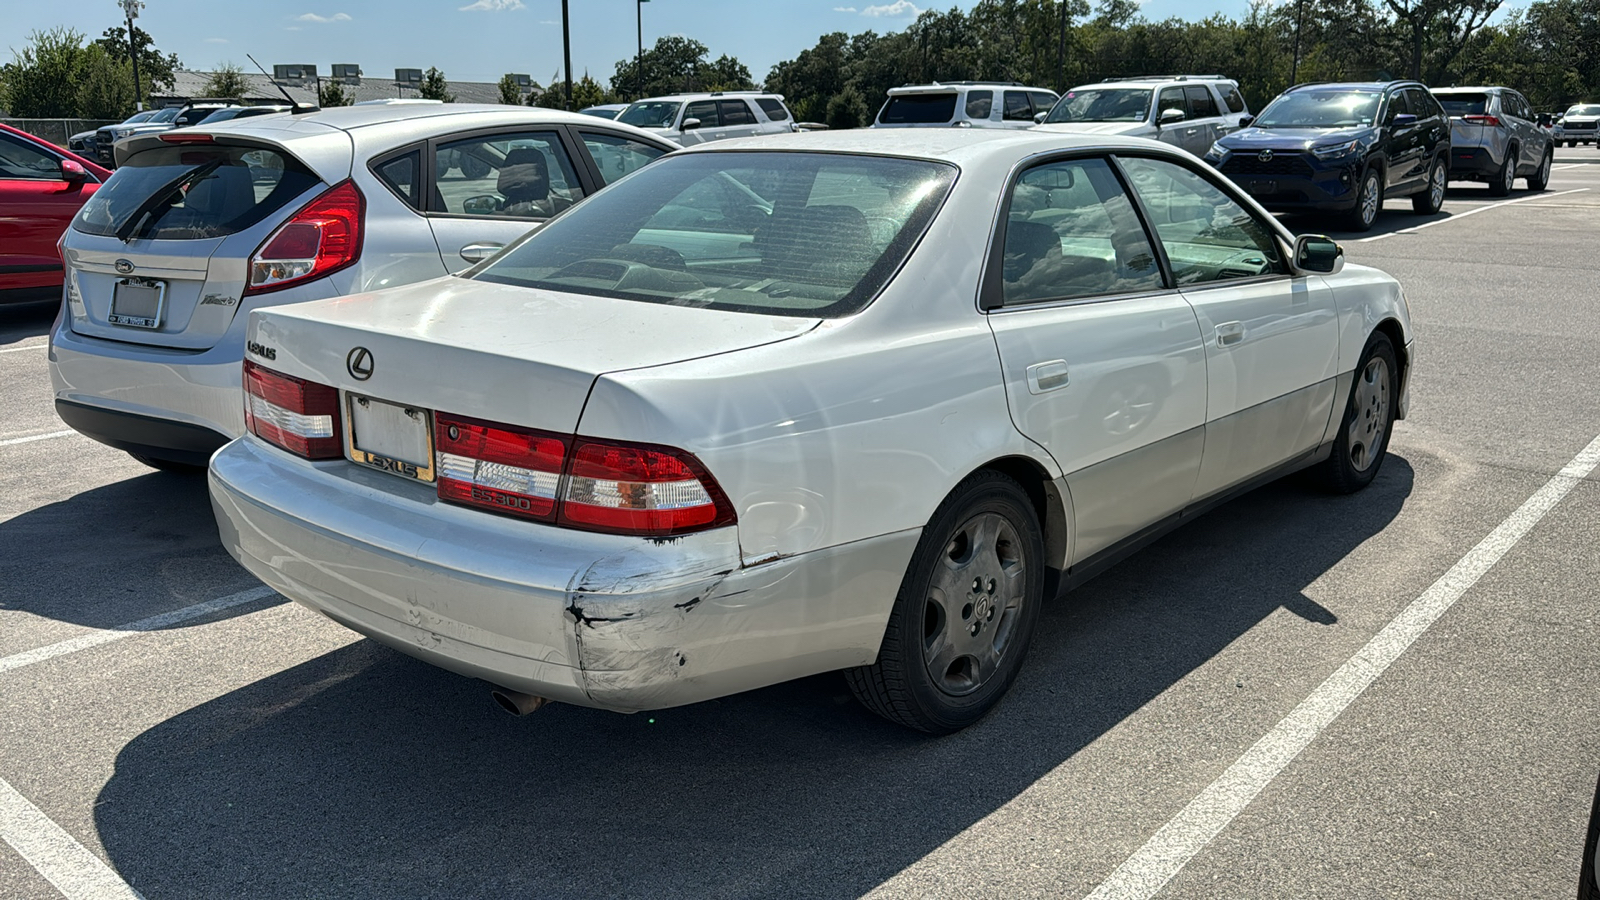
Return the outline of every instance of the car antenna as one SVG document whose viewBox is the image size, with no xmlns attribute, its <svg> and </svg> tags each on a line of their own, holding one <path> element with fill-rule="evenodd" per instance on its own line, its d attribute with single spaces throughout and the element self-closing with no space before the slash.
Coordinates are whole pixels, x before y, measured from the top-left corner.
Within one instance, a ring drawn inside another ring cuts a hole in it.
<svg viewBox="0 0 1600 900">
<path fill-rule="evenodd" d="M 296 115 L 317 111 L 319 107 L 312 105 L 303 106 L 289 95 L 284 87 L 273 79 L 254 57 L 247 53 L 247 57 L 269 81 L 272 85 L 278 89 L 291 106 L 291 114 Z"/>
</svg>

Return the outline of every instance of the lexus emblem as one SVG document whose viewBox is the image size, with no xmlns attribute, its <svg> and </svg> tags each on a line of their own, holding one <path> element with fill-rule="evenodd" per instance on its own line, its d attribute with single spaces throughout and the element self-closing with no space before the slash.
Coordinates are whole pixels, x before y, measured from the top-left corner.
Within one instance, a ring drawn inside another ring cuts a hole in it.
<svg viewBox="0 0 1600 900">
<path fill-rule="evenodd" d="M 1270 149 L 1266 149 L 1259 152 L 1257 157 L 1259 162 L 1266 163 L 1271 161 L 1274 156 L 1274 151 Z"/>
<path fill-rule="evenodd" d="M 118 258 L 114 263 L 114 268 L 117 273 L 124 275 L 130 274 L 135 270 L 135 266 L 130 260 Z"/>
<path fill-rule="evenodd" d="M 372 375 L 374 370 L 373 355 L 369 349 L 358 346 L 350 351 L 347 357 L 347 369 L 352 378 L 358 381 L 367 381 Z"/>
</svg>

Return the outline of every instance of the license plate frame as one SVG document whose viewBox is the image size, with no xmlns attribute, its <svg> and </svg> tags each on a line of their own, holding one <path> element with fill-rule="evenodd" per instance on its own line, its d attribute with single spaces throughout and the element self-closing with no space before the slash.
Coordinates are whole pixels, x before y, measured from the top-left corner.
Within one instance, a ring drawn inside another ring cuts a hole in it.
<svg viewBox="0 0 1600 900">
<path fill-rule="evenodd" d="M 346 456 L 352 462 L 412 480 L 428 483 L 436 481 L 432 411 L 416 406 L 397 403 L 366 395 L 345 392 L 344 434 Z M 417 430 L 408 435 L 403 432 L 411 429 L 413 422 Z M 410 443 L 411 450 L 401 446 Z M 410 457 L 422 456 L 421 461 Z"/>
<path fill-rule="evenodd" d="M 167 282 L 151 279 L 125 278 L 114 283 L 109 313 L 107 319 L 110 324 L 152 330 L 160 328 L 164 312 L 167 287 Z M 148 292 L 154 292 L 153 299 Z M 127 307 L 131 303 L 134 308 Z"/>
</svg>

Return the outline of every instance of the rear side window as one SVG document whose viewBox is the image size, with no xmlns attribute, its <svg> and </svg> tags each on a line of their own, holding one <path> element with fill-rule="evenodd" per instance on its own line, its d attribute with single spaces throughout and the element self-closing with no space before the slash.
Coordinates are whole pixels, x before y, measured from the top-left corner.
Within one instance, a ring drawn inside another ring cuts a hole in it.
<svg viewBox="0 0 1600 900">
<path fill-rule="evenodd" d="M 373 172 L 380 180 L 411 207 L 418 210 L 423 208 L 420 177 L 421 167 L 421 151 L 418 149 L 373 165 Z"/>
<path fill-rule="evenodd" d="M 1223 101 L 1230 113 L 1241 113 L 1247 110 L 1246 104 L 1235 85 L 1226 85 L 1222 91 Z"/>
<path fill-rule="evenodd" d="M 1486 93 L 1453 93 L 1436 97 L 1448 115 L 1455 117 L 1471 115 L 1482 115 L 1486 113 L 1489 99 Z"/>
<path fill-rule="evenodd" d="M 275 150 L 211 145 L 176 145 L 147 149 L 129 158 L 85 204 L 72 226 L 86 234 L 165 240 L 206 239 L 233 234 L 259 222 L 321 182 L 293 156 Z"/>
<path fill-rule="evenodd" d="M 1184 88 L 1188 106 L 1188 115 L 1190 119 L 1212 118 L 1219 115 L 1213 98 L 1209 89 L 1202 85 L 1194 85 Z"/>
<path fill-rule="evenodd" d="M 954 117 L 957 95 L 952 93 L 911 94 L 891 96 L 880 113 L 878 122 L 884 124 L 942 124 L 950 122 Z"/>
<path fill-rule="evenodd" d="M 1032 104 L 1027 93 L 1022 91 L 1005 91 L 1004 95 L 1003 120 L 1010 121 L 1024 121 L 1031 120 L 1033 115 Z"/>
<path fill-rule="evenodd" d="M 992 111 L 993 99 L 993 92 L 988 90 L 974 90 L 968 92 L 966 96 L 965 111 L 966 117 L 970 119 L 985 120 L 989 119 Z"/>
<path fill-rule="evenodd" d="M 773 98 L 757 98 L 756 102 L 771 121 L 784 121 L 790 118 L 788 111 L 782 102 Z"/>
<path fill-rule="evenodd" d="M 741 100 L 721 100 L 718 105 L 722 126 L 755 125 L 757 121 L 751 109 Z"/>
</svg>

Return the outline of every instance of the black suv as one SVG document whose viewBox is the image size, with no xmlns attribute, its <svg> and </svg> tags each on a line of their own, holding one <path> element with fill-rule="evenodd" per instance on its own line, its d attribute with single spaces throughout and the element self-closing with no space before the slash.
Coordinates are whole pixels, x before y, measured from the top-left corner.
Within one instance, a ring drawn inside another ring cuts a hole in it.
<svg viewBox="0 0 1600 900">
<path fill-rule="evenodd" d="M 1414 80 L 1389 82 L 1309 84 L 1294 86 L 1276 98 L 1243 128 L 1218 140 L 1204 157 L 1270 210 L 1288 212 L 1331 212 L 1343 214 L 1350 230 L 1370 230 L 1385 198 L 1410 195 L 1417 213 L 1436 213 L 1442 205 L 1448 176 L 1451 129 L 1447 114 L 1425 87 Z"/>
</svg>

